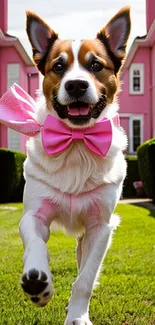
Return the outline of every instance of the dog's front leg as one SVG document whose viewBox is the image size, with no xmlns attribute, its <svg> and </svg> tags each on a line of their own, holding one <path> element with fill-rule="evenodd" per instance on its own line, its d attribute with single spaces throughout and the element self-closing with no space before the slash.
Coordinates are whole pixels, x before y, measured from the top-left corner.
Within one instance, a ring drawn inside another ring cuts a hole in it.
<svg viewBox="0 0 155 325">
<path fill-rule="evenodd" d="M 36 306 L 42 306 L 46 305 L 51 298 L 53 293 L 53 289 L 51 275 L 49 268 L 49 256 L 47 248 L 45 243 L 46 243 L 49 237 L 49 228 L 44 224 L 42 220 L 34 216 L 34 211 L 29 211 L 23 215 L 20 225 L 20 232 L 23 242 L 25 250 L 24 257 L 23 256 L 24 269 L 23 274 L 21 278 L 21 284 L 23 289 L 26 294 Z"/>
<path fill-rule="evenodd" d="M 70 301 L 68 307 L 68 312 L 66 320 L 64 325 L 90 325 L 92 324 L 89 319 L 89 304 L 94 284 L 100 269 L 101 264 L 104 257 L 106 253 L 110 240 L 113 228 L 110 224 L 104 224 L 102 225 L 93 227 L 92 229 L 83 236 L 80 249 L 82 250 L 81 255 L 80 267 L 79 271 L 79 275 L 72 288 L 72 293 Z"/>
</svg>

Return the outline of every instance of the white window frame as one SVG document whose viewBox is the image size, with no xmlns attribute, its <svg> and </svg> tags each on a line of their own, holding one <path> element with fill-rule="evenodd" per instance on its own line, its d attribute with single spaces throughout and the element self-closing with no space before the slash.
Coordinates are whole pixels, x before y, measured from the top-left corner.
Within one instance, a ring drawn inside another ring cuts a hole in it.
<svg viewBox="0 0 155 325">
<path fill-rule="evenodd" d="M 144 136 L 143 132 L 144 128 L 144 120 L 143 115 L 139 115 L 135 114 L 136 115 L 132 114 L 134 115 L 130 116 L 129 121 L 129 153 L 133 153 L 131 154 L 137 153 L 134 151 L 133 140 L 133 121 L 138 120 L 140 121 L 140 144 L 143 143 Z"/>
<path fill-rule="evenodd" d="M 134 63 L 130 66 L 129 75 L 129 94 L 134 95 L 140 95 L 144 94 L 144 64 L 142 63 Z M 134 90 L 133 86 L 133 82 L 134 72 L 135 70 L 139 70 L 140 74 L 140 90 L 136 91 Z"/>
</svg>

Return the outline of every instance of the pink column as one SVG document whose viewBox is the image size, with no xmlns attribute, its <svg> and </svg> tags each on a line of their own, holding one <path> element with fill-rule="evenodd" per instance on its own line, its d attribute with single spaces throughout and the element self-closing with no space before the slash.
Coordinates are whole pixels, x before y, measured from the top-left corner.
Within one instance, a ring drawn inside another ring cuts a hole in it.
<svg viewBox="0 0 155 325">
<path fill-rule="evenodd" d="M 7 25 L 8 19 L 8 0 L 0 0 L 0 28 L 5 35 L 7 33 L 8 23 Z"/>
<path fill-rule="evenodd" d="M 0 147 L 7 148 L 8 146 L 8 136 L 7 127 L 1 124 L 0 125 Z"/>
<path fill-rule="evenodd" d="M 155 0 L 146 0 L 146 18 L 147 32 L 147 34 L 155 18 Z"/>
</svg>

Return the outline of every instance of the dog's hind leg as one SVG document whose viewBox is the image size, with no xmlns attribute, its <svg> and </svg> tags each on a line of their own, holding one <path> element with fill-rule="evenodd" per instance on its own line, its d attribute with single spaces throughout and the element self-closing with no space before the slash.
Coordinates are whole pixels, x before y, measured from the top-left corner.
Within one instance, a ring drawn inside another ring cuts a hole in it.
<svg viewBox="0 0 155 325">
<path fill-rule="evenodd" d="M 68 312 L 66 320 L 65 325 L 90 325 L 92 324 L 89 319 L 89 305 L 91 296 L 95 281 L 99 272 L 101 265 L 103 259 L 105 255 L 109 245 L 112 232 L 113 228 L 110 224 L 105 224 L 101 225 L 97 225 L 87 233 L 87 231 L 82 239 L 81 246 L 82 251 L 79 275 L 72 287 L 72 293 L 71 298 L 69 302 L 68 308 Z"/>
<path fill-rule="evenodd" d="M 45 243 L 46 243 L 49 237 L 49 227 L 45 225 L 43 221 L 39 218 L 35 217 L 33 211 L 29 211 L 23 215 L 20 225 L 20 232 L 24 245 L 25 251 L 23 259 L 24 265 L 24 269 L 23 274 L 21 278 L 21 284 L 23 289 L 26 294 L 36 306 L 41 307 L 46 305 L 51 298 L 53 294 L 53 288 L 51 274 L 49 268 L 49 254 Z"/>
</svg>

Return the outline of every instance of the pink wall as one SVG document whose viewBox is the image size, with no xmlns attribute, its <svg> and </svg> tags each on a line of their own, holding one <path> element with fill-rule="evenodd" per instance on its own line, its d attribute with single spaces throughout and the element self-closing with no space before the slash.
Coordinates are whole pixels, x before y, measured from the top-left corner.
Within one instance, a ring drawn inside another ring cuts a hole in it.
<svg viewBox="0 0 155 325">
<path fill-rule="evenodd" d="M 36 89 L 40 88 L 39 87 L 39 81 L 38 72 L 35 66 L 31 66 L 33 67 L 27 67 L 26 72 L 27 70 L 28 81 L 27 79 L 28 83 L 28 92 L 35 100 L 36 96 Z"/>
<path fill-rule="evenodd" d="M 36 97 L 36 89 L 40 88 L 39 87 L 39 79 L 37 70 L 35 66 L 31 66 L 26 67 L 21 60 L 20 65 L 20 86 L 26 91 L 35 99 Z"/>
<path fill-rule="evenodd" d="M 150 49 L 148 48 L 138 48 L 138 49 L 131 63 L 143 63 L 144 65 L 144 95 L 133 95 L 129 94 L 129 70 L 127 69 L 124 73 L 122 77 L 123 82 L 122 89 L 121 93 L 119 95 L 120 109 L 120 113 L 142 114 L 144 114 L 144 141 L 150 138 L 151 137 L 150 124 L 150 118 L 151 120 L 150 113 L 150 70 L 151 72 L 150 65 Z"/>
<path fill-rule="evenodd" d="M 129 119 L 125 117 L 121 117 L 120 119 L 120 123 L 123 128 L 128 136 L 129 132 Z"/>
</svg>

